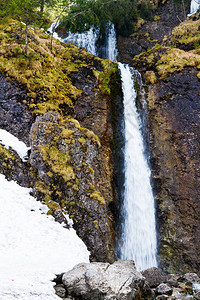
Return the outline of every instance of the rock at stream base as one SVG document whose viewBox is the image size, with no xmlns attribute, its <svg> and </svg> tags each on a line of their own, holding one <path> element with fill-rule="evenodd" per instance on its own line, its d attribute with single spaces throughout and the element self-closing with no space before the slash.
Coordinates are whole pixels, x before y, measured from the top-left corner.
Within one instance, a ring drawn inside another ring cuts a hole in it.
<svg viewBox="0 0 200 300">
<path fill-rule="evenodd" d="M 144 284 L 144 278 L 141 273 L 137 271 L 134 262 L 130 260 L 126 261 L 117 261 L 112 264 L 106 263 L 83 263 L 76 266 L 71 270 L 63 275 L 62 281 L 66 289 L 68 294 L 77 297 L 83 297 L 83 299 L 108 300 L 128 300 L 135 299 L 139 295 Z"/>
<path fill-rule="evenodd" d="M 171 295 L 173 290 L 172 289 L 172 288 L 167 285 L 168 284 L 162 283 L 156 288 L 156 294 L 159 295 L 164 295 L 162 294 L 167 295 Z"/>
<path fill-rule="evenodd" d="M 156 287 L 160 284 L 165 280 L 165 276 L 163 272 L 160 268 L 152 267 L 153 268 L 149 268 L 141 272 L 143 276 L 144 276 L 150 287 Z"/>
</svg>

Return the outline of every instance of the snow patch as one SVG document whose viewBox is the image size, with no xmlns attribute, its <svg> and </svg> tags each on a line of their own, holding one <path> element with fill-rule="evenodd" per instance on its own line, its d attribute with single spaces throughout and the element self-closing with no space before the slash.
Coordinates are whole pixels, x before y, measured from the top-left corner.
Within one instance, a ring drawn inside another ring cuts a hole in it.
<svg viewBox="0 0 200 300">
<path fill-rule="evenodd" d="M 0 174 L 1 207 L 0 212 L 0 300 L 12 300 L 16 299 L 25 300 L 34 299 L 47 300 L 60 299 L 55 295 L 52 280 L 58 274 L 69 270 L 79 263 L 84 262 L 89 262 L 89 253 L 85 245 L 78 237 L 74 229 L 67 230 L 60 224 L 54 221 L 53 217 L 46 215 L 47 207 L 39 202 L 29 194 L 31 189 L 21 187 L 15 182 L 6 180 L 4 175 Z"/>
<path fill-rule="evenodd" d="M 20 141 L 19 140 L 19 139 L 10 133 L 5 130 L 1 129 L 0 130 L 0 143 L 8 149 L 10 147 L 17 152 L 20 157 L 23 160 L 21 161 L 25 161 L 27 157 L 27 153 L 31 148 L 26 146 L 24 142 Z"/>
</svg>

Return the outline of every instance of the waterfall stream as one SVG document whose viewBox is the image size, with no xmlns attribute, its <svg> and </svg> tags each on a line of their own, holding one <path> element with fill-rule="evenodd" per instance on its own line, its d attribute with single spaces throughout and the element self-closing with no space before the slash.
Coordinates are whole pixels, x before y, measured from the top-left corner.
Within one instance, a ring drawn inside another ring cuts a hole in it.
<svg viewBox="0 0 200 300">
<path fill-rule="evenodd" d="M 197 12 L 197 11 L 200 7 L 200 0 L 193 0 L 191 1 L 190 10 L 190 14 L 187 16 L 190 16 Z"/>
<path fill-rule="evenodd" d="M 133 259 L 138 269 L 141 270 L 157 265 L 156 258 L 156 232 L 154 206 L 154 200 L 150 183 L 150 171 L 144 153 L 144 149 L 142 135 L 140 129 L 141 124 L 139 115 L 137 112 L 135 101 L 137 96 L 134 86 L 133 76 L 134 70 L 127 65 L 119 64 L 119 68 L 121 73 L 122 85 L 124 100 L 125 135 L 125 187 L 123 208 L 122 212 L 124 216 L 124 223 L 122 227 L 122 239 L 123 243 L 121 249 L 121 259 Z"/>
<path fill-rule="evenodd" d="M 125 175 L 124 198 L 124 202 L 122 206 L 122 213 L 124 221 L 122 225 L 122 237 L 121 235 L 122 245 L 119 250 L 121 259 L 134 259 L 136 267 L 140 270 L 155 266 L 157 266 L 156 255 L 156 234 L 155 217 L 154 200 L 150 183 L 150 171 L 145 156 L 142 136 L 140 128 L 141 124 L 140 118 L 136 108 L 136 92 L 134 88 L 134 70 L 127 65 L 119 64 L 119 69 L 121 74 L 122 86 L 124 98 L 125 147 L 124 153 L 125 157 Z M 98 29 L 91 28 L 88 32 L 80 34 L 69 34 L 63 41 L 72 41 L 78 46 L 84 47 L 90 52 L 96 56 L 99 52 L 96 45 L 98 34 Z M 104 48 L 104 52 L 103 57 L 115 61 L 117 60 L 117 46 L 115 29 L 113 24 L 108 24 Z"/>
</svg>

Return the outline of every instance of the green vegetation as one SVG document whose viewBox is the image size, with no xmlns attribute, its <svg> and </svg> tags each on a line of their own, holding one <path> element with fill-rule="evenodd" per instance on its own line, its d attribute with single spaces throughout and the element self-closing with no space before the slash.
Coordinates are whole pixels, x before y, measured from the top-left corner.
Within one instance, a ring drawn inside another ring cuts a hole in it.
<svg viewBox="0 0 200 300">
<path fill-rule="evenodd" d="M 77 72 L 82 68 L 92 68 L 94 72 L 98 73 L 99 81 L 99 88 L 102 93 L 109 94 L 109 76 L 117 71 L 117 65 L 108 61 L 104 61 L 94 57 L 83 48 L 78 48 L 71 44 L 64 45 L 57 40 L 53 40 L 53 48 L 51 51 L 51 37 L 43 33 L 39 30 L 28 29 L 28 35 L 29 45 L 27 54 L 24 53 L 24 30 L 25 26 L 19 22 L 6 17 L 0 20 L 0 71 L 7 74 L 7 80 L 16 80 L 20 83 L 27 89 L 30 102 L 26 103 L 35 114 L 40 114 L 50 110 L 57 111 L 63 115 L 69 114 L 73 107 L 75 101 L 83 92 L 77 89 L 73 84 L 70 78 L 70 72 Z M 96 60 L 103 66 L 102 71 L 97 71 L 94 65 Z"/>
<path fill-rule="evenodd" d="M 4 168 L 9 169 L 13 168 L 11 166 L 11 162 L 14 161 L 15 157 L 13 153 L 11 152 L 9 152 L 11 151 L 0 144 L 0 158 L 1 164 L 2 166 L 0 167 Z"/>
<path fill-rule="evenodd" d="M 71 1 L 70 9 L 68 13 L 62 20 L 62 24 L 61 26 L 65 25 L 67 29 L 73 32 L 77 31 L 82 32 L 89 29 L 92 25 L 95 27 L 100 26 L 100 32 L 104 34 L 107 22 L 112 22 L 115 26 L 118 33 L 125 36 L 129 36 L 135 30 L 137 22 L 140 18 L 147 19 L 151 18 L 151 5 L 150 1 L 124 0 L 117 0 L 119 1 L 111 0 L 106 1 L 102 0 L 95 0 L 97 1 L 90 0 L 86 1 L 80 0 Z"/>
<path fill-rule="evenodd" d="M 157 45 L 151 49 L 139 55 L 134 57 L 133 63 L 141 69 L 146 70 L 145 77 L 145 81 L 152 84 L 156 83 L 160 79 L 162 79 L 166 77 L 170 74 L 176 71 L 182 71 L 186 67 L 196 67 L 199 71 L 200 67 L 200 34 L 199 30 L 200 24 L 200 20 L 195 20 L 189 19 L 173 29 L 171 38 L 168 42 L 169 47 L 164 47 Z M 196 74 L 200 80 L 200 72 Z"/>
<path fill-rule="evenodd" d="M 134 64 L 138 65 L 142 68 L 147 69 L 145 76 L 146 83 L 152 83 L 152 84 L 156 83 L 158 79 L 162 79 L 166 77 L 171 73 L 173 73 L 176 71 L 182 71 L 186 67 L 195 67 L 200 68 L 200 55 L 199 55 L 193 51 L 189 51 L 187 52 L 183 50 L 176 48 L 156 46 L 153 49 L 134 57 Z M 199 77 L 199 73 L 197 76 Z"/>
<path fill-rule="evenodd" d="M 200 41 L 200 33 L 199 29 L 200 25 L 200 20 L 194 21 L 190 20 L 186 20 L 186 21 L 182 23 L 177 27 L 174 28 L 172 32 L 172 36 L 171 40 L 172 44 L 177 46 L 181 44 L 186 44 L 184 45 L 190 44 L 194 44 L 196 49 L 197 43 L 199 43 Z"/>
</svg>

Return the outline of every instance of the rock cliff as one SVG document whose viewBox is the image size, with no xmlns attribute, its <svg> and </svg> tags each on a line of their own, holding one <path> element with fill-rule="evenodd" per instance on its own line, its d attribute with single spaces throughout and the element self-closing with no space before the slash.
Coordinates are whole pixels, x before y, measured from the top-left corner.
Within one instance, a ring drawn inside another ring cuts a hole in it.
<svg viewBox="0 0 200 300">
<path fill-rule="evenodd" d="M 200 210 L 199 201 L 200 178 L 199 167 L 199 142 L 200 138 L 199 134 L 200 88 L 200 75 L 199 70 L 200 66 L 199 31 L 200 21 L 189 19 L 177 27 L 173 29 L 171 35 L 163 43 L 163 45 L 157 45 L 151 49 L 134 57 L 132 61 L 132 65 L 142 72 L 144 80 L 146 84 L 147 98 L 147 115 L 149 135 L 149 145 L 151 156 L 150 162 L 152 171 L 152 182 L 156 201 L 158 228 L 158 251 L 160 266 L 165 270 L 169 272 L 174 272 L 199 271 L 200 262 L 199 258 L 200 248 L 200 221 L 199 214 Z"/>
<path fill-rule="evenodd" d="M 91 261 L 106 261 L 113 262 L 115 258 L 114 249 L 115 234 L 113 213 L 114 201 L 113 178 L 113 158 L 111 146 L 115 132 L 111 122 L 116 111 L 112 104 L 115 100 L 121 105 L 121 94 L 117 64 L 96 58 L 84 49 L 76 47 L 70 44 L 65 45 L 54 39 L 52 50 L 50 37 L 37 29 L 29 29 L 28 55 L 23 54 L 23 47 L 24 31 L 17 21 L 5 19 L 0 22 L 1 39 L 0 56 L 0 126 L 25 142 L 31 148 L 27 162 L 23 162 L 15 152 L 0 145 L 0 171 L 6 175 L 9 180 L 13 179 L 23 186 L 32 187 L 32 193 L 41 201 L 49 207 L 49 214 L 53 215 L 56 221 L 67 223 L 66 212 L 72 219 L 76 230 L 78 234 L 86 244 L 91 253 Z"/>
</svg>

